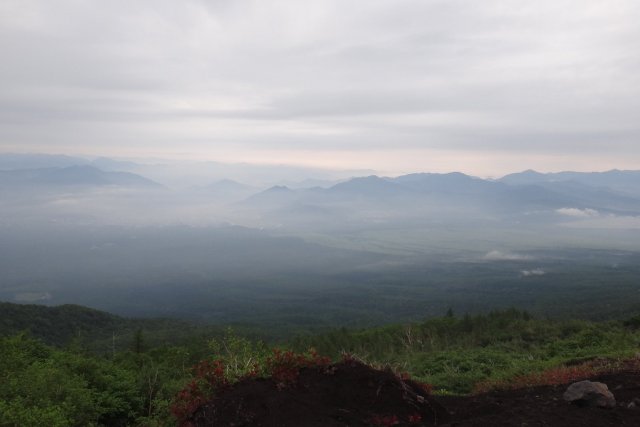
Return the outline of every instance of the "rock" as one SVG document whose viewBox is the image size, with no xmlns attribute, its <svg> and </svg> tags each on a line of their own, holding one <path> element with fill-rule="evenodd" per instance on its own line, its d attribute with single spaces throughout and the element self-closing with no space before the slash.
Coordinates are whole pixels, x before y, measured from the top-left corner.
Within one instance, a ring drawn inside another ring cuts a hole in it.
<svg viewBox="0 0 640 427">
<path fill-rule="evenodd" d="M 593 382 L 586 380 L 571 384 L 564 393 L 563 397 L 566 401 L 580 405 L 587 406 L 592 406 L 606 408 L 613 408 L 617 405 L 614 396 L 609 390 L 606 384 L 598 382 Z"/>
<path fill-rule="evenodd" d="M 627 406 L 627 408 L 631 409 L 635 409 L 640 406 L 640 398 L 634 398 Z"/>
</svg>

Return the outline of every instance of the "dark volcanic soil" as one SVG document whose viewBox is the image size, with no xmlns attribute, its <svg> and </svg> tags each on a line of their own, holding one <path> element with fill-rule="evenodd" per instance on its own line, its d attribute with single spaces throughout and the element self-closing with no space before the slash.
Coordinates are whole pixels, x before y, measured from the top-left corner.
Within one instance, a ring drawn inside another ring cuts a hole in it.
<svg viewBox="0 0 640 427">
<path fill-rule="evenodd" d="M 587 407 L 582 407 L 565 402 L 562 396 L 568 385 L 556 386 L 545 386 L 516 390 L 496 392 L 468 397 L 438 397 L 438 401 L 451 413 L 451 419 L 442 426 L 468 427 L 487 426 L 528 426 L 578 427 L 585 426 L 640 426 L 640 406 L 631 409 L 627 406 L 636 398 L 640 398 L 640 374 L 636 371 L 621 371 L 616 373 L 601 375 L 589 379 L 605 383 L 613 393 L 619 406 L 613 409 L 606 409 Z"/>
<path fill-rule="evenodd" d="M 640 406 L 629 408 L 629 403 L 640 396 L 640 374 L 636 371 L 623 371 L 592 378 L 607 384 L 616 397 L 619 406 L 613 409 L 588 408 L 570 404 L 561 399 L 566 386 L 546 386 L 510 391 L 503 391 L 467 397 L 429 397 L 418 383 L 403 381 L 390 372 L 376 370 L 356 362 L 345 362 L 328 367 L 302 369 L 297 384 L 282 388 L 269 379 L 245 380 L 222 392 L 215 400 L 199 409 L 184 426 L 247 427 L 297 427 L 434 426 L 484 427 L 503 426 L 556 426 L 560 427 L 599 426 L 640 426 Z"/>
</svg>

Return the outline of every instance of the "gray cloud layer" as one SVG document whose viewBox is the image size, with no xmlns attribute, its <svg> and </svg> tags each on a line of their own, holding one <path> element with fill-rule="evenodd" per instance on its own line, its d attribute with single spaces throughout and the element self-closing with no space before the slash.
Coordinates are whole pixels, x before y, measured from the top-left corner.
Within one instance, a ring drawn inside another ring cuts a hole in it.
<svg viewBox="0 0 640 427">
<path fill-rule="evenodd" d="M 368 167 L 398 171 L 462 169 L 478 173 L 498 173 L 530 165 L 542 169 L 599 169 L 616 166 L 640 169 L 640 3 L 634 0 L 606 1 L 585 0 L 523 1 L 510 0 L 374 1 L 361 2 L 327 1 L 86 1 L 4 0 L 0 5 L 0 147 L 1 151 L 41 151 L 117 155 L 169 155 L 228 160 L 281 161 L 329 166 Z"/>
</svg>

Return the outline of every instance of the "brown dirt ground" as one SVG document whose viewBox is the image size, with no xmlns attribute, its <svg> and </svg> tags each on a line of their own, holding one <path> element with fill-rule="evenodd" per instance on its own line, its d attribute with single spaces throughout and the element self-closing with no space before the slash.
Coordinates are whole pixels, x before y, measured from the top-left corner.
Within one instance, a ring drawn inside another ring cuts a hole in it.
<svg viewBox="0 0 640 427">
<path fill-rule="evenodd" d="M 255 379 L 245 380 L 222 392 L 210 403 L 201 407 L 183 426 L 248 427 L 362 427 L 391 425 L 401 427 L 416 426 L 485 427 L 516 426 L 520 427 L 547 426 L 561 427 L 600 426 L 640 426 L 640 406 L 632 408 L 627 407 L 634 398 L 640 398 L 640 372 L 628 370 L 596 376 L 591 380 L 604 382 L 615 395 L 618 405 L 615 409 L 588 408 L 570 404 L 561 399 L 566 386 L 543 386 L 517 390 L 499 391 L 474 396 L 456 397 L 442 396 L 430 397 L 417 383 L 401 380 L 390 371 L 378 371 L 357 362 L 342 362 L 325 368 L 302 368 L 297 384 L 285 387 L 279 386 L 269 379 Z M 381 423 L 386 416 L 388 422 L 393 415 L 397 418 L 398 423 Z M 410 422 L 410 416 L 420 415 L 421 422 Z"/>
<path fill-rule="evenodd" d="M 445 406 L 451 415 L 451 419 L 441 426 L 461 427 L 502 426 L 532 427 L 545 426 L 562 427 L 603 426 L 640 426 L 640 407 L 628 408 L 629 404 L 636 398 L 640 398 L 640 374 L 636 371 L 619 371 L 619 372 L 595 376 L 589 380 L 604 382 L 615 396 L 618 406 L 613 409 L 582 407 L 565 402 L 562 396 L 568 385 L 554 386 L 543 386 L 517 390 L 502 391 L 467 397 L 439 397 L 439 402 Z"/>
</svg>

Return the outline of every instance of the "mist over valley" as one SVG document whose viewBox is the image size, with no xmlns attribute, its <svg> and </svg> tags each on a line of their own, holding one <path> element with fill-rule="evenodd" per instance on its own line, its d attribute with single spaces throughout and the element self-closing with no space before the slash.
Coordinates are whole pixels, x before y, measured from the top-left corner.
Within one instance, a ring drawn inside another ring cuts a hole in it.
<svg viewBox="0 0 640 427">
<path fill-rule="evenodd" d="M 364 326 L 440 315 L 448 308 L 470 313 L 515 305 L 545 315 L 590 317 L 623 316 L 637 308 L 638 302 L 623 295 L 640 292 L 637 279 L 640 244 L 640 173 L 633 171 L 545 174 L 526 171 L 495 179 L 483 179 L 456 172 L 442 174 L 419 173 L 390 177 L 371 175 L 347 177 L 350 171 L 285 170 L 278 176 L 260 166 L 242 165 L 194 164 L 203 181 L 185 186 L 174 174 L 178 165 L 40 155 L 0 155 L 0 269 L 3 273 L 0 298 L 6 301 L 55 305 L 70 303 L 81 304 L 128 316 L 188 318 L 213 323 L 269 324 L 272 331 L 320 330 L 330 326 Z M 569 295 L 582 301 L 570 310 L 556 304 L 557 298 Z"/>
</svg>

